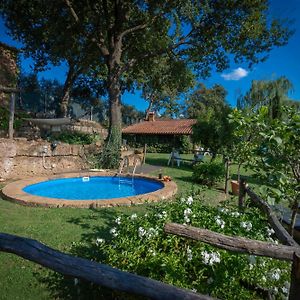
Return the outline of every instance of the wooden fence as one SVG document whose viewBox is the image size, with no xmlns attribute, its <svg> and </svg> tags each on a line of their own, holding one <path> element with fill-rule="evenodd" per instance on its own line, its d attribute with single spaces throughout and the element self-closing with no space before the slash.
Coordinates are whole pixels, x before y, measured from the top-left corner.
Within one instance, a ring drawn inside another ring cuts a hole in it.
<svg viewBox="0 0 300 300">
<path fill-rule="evenodd" d="M 166 224 L 164 229 L 166 233 L 172 234 L 204 242 L 223 249 L 235 252 L 246 253 L 254 255 L 261 256 L 290 261 L 292 262 L 291 281 L 289 296 L 289 300 L 299 300 L 300 294 L 300 247 L 294 239 L 292 238 L 279 221 L 269 205 L 264 201 L 249 188 L 243 178 L 240 182 L 239 197 L 239 207 L 243 209 L 246 194 L 250 197 L 251 201 L 256 205 L 260 207 L 265 213 L 271 226 L 274 230 L 277 237 L 284 245 L 248 239 L 241 237 L 234 237 L 221 234 L 208 230 L 185 225 L 172 223 Z"/>
<path fill-rule="evenodd" d="M 8 234 L 0 233 L 0 251 L 12 253 L 39 264 L 62 274 L 86 280 L 105 287 L 116 290 L 146 297 L 153 299 L 165 299 L 167 300 L 186 299 L 212 300 L 209 296 L 197 294 L 187 290 L 178 288 L 161 282 L 126 272 L 113 268 L 109 266 L 69 255 L 50 248 L 37 241 Z M 240 181 L 240 187 L 239 204 L 242 209 L 246 193 L 248 194 L 251 200 L 263 210 L 267 216 L 271 226 L 274 230 L 277 237 L 284 245 L 258 241 L 240 237 L 231 237 L 208 230 L 189 226 L 171 223 L 165 225 L 165 233 L 172 234 L 205 242 L 217 247 L 231 251 L 244 253 L 284 260 L 292 261 L 291 283 L 289 295 L 289 300 L 298 300 L 300 293 L 300 247 L 288 233 L 281 224 L 269 205 L 264 201 L 249 188 L 244 181 Z"/>
<path fill-rule="evenodd" d="M 182 299 L 201 300 L 214 300 L 211 297 L 194 293 L 188 290 L 178 288 L 174 286 L 154 280 L 130 273 L 118 270 L 107 265 L 101 264 L 85 259 L 72 256 L 58 251 L 48 247 L 37 241 L 8 234 L 0 233 L 0 251 L 12 253 L 39 264 L 45 267 L 65 275 L 71 276 L 91 282 L 111 289 L 145 297 L 149 299 L 155 299 L 178 300 Z"/>
</svg>

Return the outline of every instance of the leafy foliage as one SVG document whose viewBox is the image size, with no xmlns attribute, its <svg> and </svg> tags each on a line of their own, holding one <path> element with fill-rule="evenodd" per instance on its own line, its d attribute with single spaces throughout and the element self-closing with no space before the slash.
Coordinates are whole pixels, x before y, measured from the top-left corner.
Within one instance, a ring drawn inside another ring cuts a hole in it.
<svg viewBox="0 0 300 300">
<path fill-rule="evenodd" d="M 201 144 L 204 148 L 209 149 L 213 153 L 212 159 L 214 159 L 218 153 L 219 154 L 225 153 L 228 148 L 231 147 L 232 143 L 233 126 L 229 122 L 228 118 L 228 114 L 231 112 L 231 108 L 228 106 L 223 106 L 221 110 L 217 110 L 209 109 L 206 115 L 202 115 L 194 126 L 193 129 L 193 141 Z"/>
<path fill-rule="evenodd" d="M 78 132 L 75 132 L 71 133 L 61 133 L 50 138 L 52 140 L 59 141 L 70 144 L 79 144 L 84 145 L 91 144 L 99 140 L 99 136 L 94 134 L 90 134 Z"/>
<path fill-rule="evenodd" d="M 113 169 L 114 169 L 118 168 L 120 164 L 121 154 L 121 129 L 115 126 L 111 129 L 112 133 L 108 138 L 108 140 L 104 146 L 104 148 L 101 153 L 100 156 L 99 163 L 102 168 Z"/>
<path fill-rule="evenodd" d="M 200 76 L 205 77 L 209 76 L 213 66 L 220 72 L 229 66 L 231 54 L 237 63 L 247 60 L 250 64 L 265 60 L 266 56 L 260 54 L 269 52 L 275 46 L 286 45 L 291 32 L 282 21 L 269 17 L 267 0 L 251 1 L 225 1 L 221 0 L 201 2 L 176 0 L 169 2 L 153 0 L 149 1 L 94 1 L 83 6 L 81 0 L 65 1 L 58 0 L 48 1 L 25 1 L 3 0 L 0 7 L 0 12 L 13 36 L 24 44 L 27 53 L 35 53 L 42 65 L 49 60 L 55 65 L 66 59 L 75 72 L 86 68 L 99 70 L 99 75 L 106 85 L 110 104 L 110 135 L 114 135 L 113 127 L 121 127 L 121 95 L 126 90 L 133 90 L 145 77 L 142 71 L 149 75 L 152 71 L 151 64 L 159 57 L 171 58 Z M 72 82 L 71 74 L 68 81 Z M 188 32 L 183 28 L 189 28 Z"/>
<path fill-rule="evenodd" d="M 193 179 L 197 182 L 211 187 L 213 185 L 218 181 L 219 181 L 223 178 L 225 173 L 224 164 L 220 162 L 214 161 L 210 161 L 212 162 L 197 163 L 194 167 L 193 175 Z"/>
<path fill-rule="evenodd" d="M 276 118 L 281 118 L 282 111 L 282 105 L 290 101 L 287 94 L 292 88 L 292 84 L 286 77 L 282 76 L 275 80 L 256 80 L 252 81 L 252 84 L 250 89 L 245 96 L 239 98 L 237 107 L 245 109 L 248 108 L 256 110 L 263 106 L 269 106 L 269 117 L 273 119 Z"/>
<path fill-rule="evenodd" d="M 140 215 L 132 214 L 131 216 L 119 215 L 110 229 L 110 239 L 100 235 L 94 240 L 89 243 L 74 243 L 71 250 L 73 254 L 83 256 L 114 267 L 175 285 L 183 288 L 192 289 L 200 293 L 224 299 L 254 299 L 259 298 L 258 292 L 250 288 L 259 286 L 268 289 L 280 298 L 286 296 L 290 269 L 289 263 L 271 259 L 252 256 L 235 254 L 215 248 L 203 243 L 165 234 L 163 229 L 165 223 L 172 222 L 190 224 L 197 227 L 208 229 L 228 235 L 237 235 L 264 241 L 274 241 L 272 230 L 268 227 L 265 219 L 257 208 L 249 208 L 244 212 L 239 212 L 227 203 L 225 207 L 215 208 L 203 205 L 201 196 L 194 196 L 160 204 L 150 207 L 146 214 Z M 105 290 L 80 281 L 76 286 L 69 286 L 71 294 L 78 292 L 88 298 L 92 295 L 103 295 Z M 106 291 L 106 299 L 120 297 L 117 292 Z M 126 295 L 122 295 L 121 299 L 127 299 Z"/>
</svg>

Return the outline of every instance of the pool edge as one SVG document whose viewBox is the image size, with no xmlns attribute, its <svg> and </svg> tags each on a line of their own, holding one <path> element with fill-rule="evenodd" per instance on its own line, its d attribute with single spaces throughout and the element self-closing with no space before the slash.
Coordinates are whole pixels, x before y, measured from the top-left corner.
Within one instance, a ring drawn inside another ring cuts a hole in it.
<svg viewBox="0 0 300 300">
<path fill-rule="evenodd" d="M 177 186 L 175 182 L 171 181 L 167 182 L 159 180 L 155 177 L 142 175 L 135 175 L 135 177 L 151 180 L 163 183 L 164 187 L 163 188 L 153 192 L 139 195 L 120 198 L 109 199 L 79 200 L 57 199 L 37 196 L 24 192 L 23 189 L 25 186 L 52 179 L 89 176 L 114 176 L 116 173 L 108 172 L 94 172 L 83 171 L 85 172 L 68 173 L 50 176 L 29 178 L 19 180 L 8 184 L 2 189 L 1 193 L 4 199 L 20 204 L 28 206 L 53 207 L 66 207 L 89 208 L 123 206 L 135 204 L 141 204 L 147 202 L 155 202 L 171 198 L 173 196 L 177 193 Z M 129 177 L 123 175 L 122 173 L 122 177 Z"/>
</svg>

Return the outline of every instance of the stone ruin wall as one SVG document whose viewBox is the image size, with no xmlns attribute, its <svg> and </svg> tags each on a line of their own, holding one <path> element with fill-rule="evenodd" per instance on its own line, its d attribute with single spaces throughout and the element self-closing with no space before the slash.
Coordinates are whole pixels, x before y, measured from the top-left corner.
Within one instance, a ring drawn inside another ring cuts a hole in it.
<svg viewBox="0 0 300 300">
<path fill-rule="evenodd" d="M 57 146 L 52 152 L 51 147 L 51 143 L 42 140 L 36 141 L 29 141 L 23 138 L 16 138 L 12 140 L 0 138 L 0 180 L 19 179 L 34 176 L 42 176 L 81 170 L 89 168 L 86 156 L 91 153 L 96 153 L 100 151 L 100 145 L 72 145 L 60 143 Z"/>
</svg>

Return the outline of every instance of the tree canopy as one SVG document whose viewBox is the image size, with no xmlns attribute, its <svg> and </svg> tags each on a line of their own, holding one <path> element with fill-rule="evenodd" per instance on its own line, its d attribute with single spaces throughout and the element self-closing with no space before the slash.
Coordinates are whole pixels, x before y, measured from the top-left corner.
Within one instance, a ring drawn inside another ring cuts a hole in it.
<svg viewBox="0 0 300 300">
<path fill-rule="evenodd" d="M 273 119 L 281 117 L 281 107 L 285 104 L 290 101 L 287 94 L 293 87 L 291 82 L 284 75 L 275 80 L 254 80 L 249 91 L 243 96 L 238 99 L 238 107 L 243 108 L 258 109 L 263 106 L 269 106 L 269 111 L 270 117 Z"/>
<path fill-rule="evenodd" d="M 141 70 L 152 70 L 147 68 L 155 58 L 163 56 L 170 57 L 175 61 L 181 61 L 199 76 L 208 76 L 214 66 L 220 72 L 229 66 L 230 58 L 234 57 L 236 62 L 247 61 L 252 64 L 266 59 L 268 52 L 275 46 L 280 46 L 286 44 L 291 33 L 281 20 L 272 18 L 268 14 L 268 0 L 260 0 L 252 1 L 246 0 L 236 1 L 210 0 L 205 2 L 176 0 L 168 1 L 154 0 L 142 1 L 98 0 L 93 2 L 80 0 L 26 1 L 1 0 L 1 12 L 5 19 L 8 27 L 14 35 L 26 45 L 35 44 L 37 51 L 46 52 L 49 46 L 59 49 L 59 57 L 64 57 L 66 50 L 75 49 L 80 53 L 85 53 L 86 46 L 99 67 L 107 88 L 110 107 L 110 124 L 107 150 L 110 155 L 103 155 L 109 158 L 102 162 L 108 167 L 117 166 L 121 139 L 121 96 L 123 91 L 133 87 L 140 79 Z M 70 47 L 66 46 L 65 38 L 71 43 Z M 33 32 L 41 32 L 36 37 Z M 56 36 L 48 34 L 48 32 L 55 33 Z M 46 37 L 42 39 L 44 30 Z M 52 42 L 46 44 L 45 39 Z"/>
</svg>

